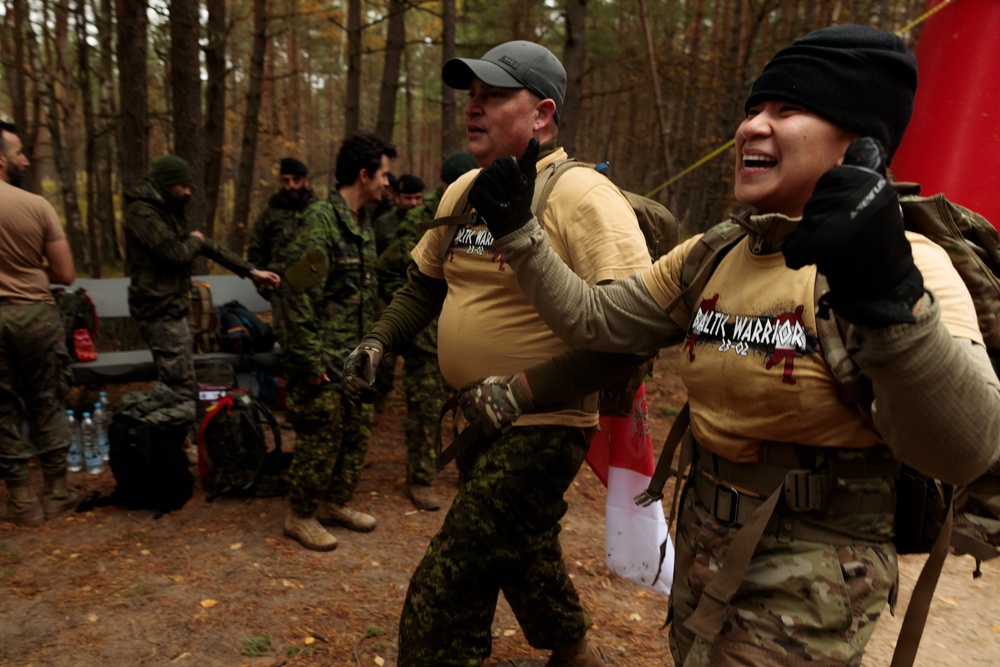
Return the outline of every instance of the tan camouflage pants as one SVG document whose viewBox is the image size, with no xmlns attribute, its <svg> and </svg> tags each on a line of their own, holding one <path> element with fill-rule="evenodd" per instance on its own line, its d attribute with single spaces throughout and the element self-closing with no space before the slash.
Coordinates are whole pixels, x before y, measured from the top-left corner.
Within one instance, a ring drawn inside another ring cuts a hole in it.
<svg viewBox="0 0 1000 667">
<path fill-rule="evenodd" d="M 887 602 L 897 577 L 897 557 L 892 542 L 845 546 L 793 540 L 781 543 L 776 536 L 765 535 L 759 544 L 739 590 L 728 609 L 721 632 L 712 645 L 695 636 L 683 626 L 696 607 L 705 586 L 719 570 L 736 529 L 720 525 L 690 489 L 685 492 L 677 533 L 674 583 L 670 601 L 673 617 L 670 635 L 671 651 L 676 664 L 686 667 L 742 667 L 860 665 L 864 649 Z"/>
<path fill-rule="evenodd" d="M 152 353 L 157 370 L 158 380 L 168 386 L 183 398 L 194 402 L 197 397 L 197 385 L 193 357 L 193 342 L 189 324 L 187 318 L 172 318 L 165 317 L 147 320 L 136 320 L 140 334 Z"/>
</svg>

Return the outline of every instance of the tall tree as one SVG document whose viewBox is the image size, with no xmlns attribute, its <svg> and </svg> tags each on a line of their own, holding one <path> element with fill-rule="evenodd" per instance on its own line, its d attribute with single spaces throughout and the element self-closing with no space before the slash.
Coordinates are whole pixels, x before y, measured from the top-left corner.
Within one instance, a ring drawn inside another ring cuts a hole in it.
<svg viewBox="0 0 1000 667">
<path fill-rule="evenodd" d="M 586 0 L 566 0 L 566 32 L 563 62 L 567 76 L 567 87 L 559 121 L 560 141 L 570 156 L 577 154 L 577 136 L 583 117 L 580 107 L 584 84 L 584 68 L 586 56 Z"/>
<path fill-rule="evenodd" d="M 174 151 L 180 157 L 187 161 L 191 169 L 193 187 L 190 201 L 186 205 L 185 211 L 196 229 L 205 230 L 205 143 L 202 108 L 200 50 L 199 40 L 200 26 L 198 0 L 170 0 L 170 85 L 173 102 Z M 207 269 L 207 260 L 199 257 L 194 268 L 196 273 L 204 273 Z"/>
<path fill-rule="evenodd" d="M 205 96 L 206 115 L 205 120 L 205 228 L 210 237 L 215 234 L 215 223 L 222 172 L 225 136 L 226 102 L 226 50 L 227 36 L 225 0 L 206 0 L 207 15 L 207 46 L 205 50 L 205 61 L 207 77 Z"/>
<path fill-rule="evenodd" d="M 441 145 L 443 157 L 459 149 L 459 145 L 457 129 L 458 123 L 456 97 L 455 91 L 445 84 L 442 79 L 440 83 L 441 97 Z M 446 62 L 457 55 L 456 41 L 457 21 L 455 0 L 442 0 L 442 24 L 441 63 L 442 69 Z"/>
<path fill-rule="evenodd" d="M 103 261 L 121 260 L 122 252 L 118 244 L 113 189 L 114 141 L 117 122 L 114 93 L 113 13 L 111 0 L 95 0 L 92 7 L 98 34 L 98 104 L 93 137 L 94 162 L 93 171 L 88 170 L 88 179 L 93 176 L 95 195 L 95 217 L 100 230 L 100 255 Z"/>
<path fill-rule="evenodd" d="M 404 19 L 407 7 L 407 0 L 389 0 L 385 54 L 376 127 L 376 133 L 388 141 L 392 140 L 395 117 L 402 57 L 405 49 L 405 28 Z"/>
<path fill-rule="evenodd" d="M 262 102 L 263 78 L 268 37 L 269 15 L 269 0 L 253 0 L 253 41 L 248 85 L 245 100 L 245 112 L 237 179 L 236 196 L 234 204 L 233 225 L 229 238 L 229 248 L 235 252 L 242 253 L 247 239 L 251 195 L 253 190 L 255 160 L 259 130 L 259 116 Z"/>
<path fill-rule="evenodd" d="M 361 0 L 348 0 L 348 24 L 347 28 L 348 48 L 348 59 L 344 130 L 345 137 L 358 131 L 360 127 L 361 54 L 362 31 L 361 20 Z"/>
<path fill-rule="evenodd" d="M 146 36 L 147 24 L 147 0 L 116 0 L 117 19 L 116 24 L 118 36 L 117 48 L 119 76 L 119 98 L 121 102 L 121 139 L 119 145 L 122 190 L 127 192 L 141 183 L 149 167 L 149 143 Z"/>
</svg>

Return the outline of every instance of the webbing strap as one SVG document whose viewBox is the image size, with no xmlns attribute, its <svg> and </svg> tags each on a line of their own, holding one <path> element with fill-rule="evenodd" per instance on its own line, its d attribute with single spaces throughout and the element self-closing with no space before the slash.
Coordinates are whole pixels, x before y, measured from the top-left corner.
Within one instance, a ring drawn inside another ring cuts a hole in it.
<svg viewBox="0 0 1000 667">
<path fill-rule="evenodd" d="M 930 551 L 929 556 L 918 578 L 905 614 L 890 667 L 909 667 L 913 665 L 933 596 L 951 541 L 954 515 L 953 508 L 954 491 L 952 487 L 945 485 L 945 499 L 946 511 L 941 530 Z"/>
<path fill-rule="evenodd" d="M 672 473 L 671 466 L 675 452 L 690 424 L 690 405 L 686 402 L 676 417 L 666 438 L 654 471 L 646 490 L 632 498 L 636 505 L 645 507 L 663 499 L 662 491 L 666 481 Z M 678 478 L 682 468 L 677 469 Z"/>
<path fill-rule="evenodd" d="M 724 623 L 726 609 L 737 591 L 748 568 L 754 552 L 764 533 L 778 503 L 783 494 L 783 485 L 779 485 L 751 515 L 742 528 L 734 534 L 723 562 L 716 575 L 706 586 L 694 612 L 684 623 L 686 628 L 710 644 L 714 643 Z"/>
</svg>

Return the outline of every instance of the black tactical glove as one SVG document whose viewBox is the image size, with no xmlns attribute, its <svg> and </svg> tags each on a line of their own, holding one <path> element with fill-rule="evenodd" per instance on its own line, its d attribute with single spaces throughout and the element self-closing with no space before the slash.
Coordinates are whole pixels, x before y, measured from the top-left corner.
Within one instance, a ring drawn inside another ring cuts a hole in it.
<svg viewBox="0 0 1000 667">
<path fill-rule="evenodd" d="M 500 238 L 524 226 L 534 216 L 531 207 L 536 177 L 536 165 L 539 153 L 539 143 L 536 138 L 532 138 L 520 159 L 509 156 L 499 158 L 479 174 L 468 196 L 469 203 L 474 207 L 489 229 L 494 239 Z"/>
<path fill-rule="evenodd" d="M 462 388 L 459 403 L 465 417 L 470 423 L 478 421 L 485 427 L 488 435 L 490 431 L 489 426 L 498 431 L 515 421 L 523 412 L 532 410 L 534 404 L 527 379 L 523 372 L 514 376 L 492 376 L 466 385 Z"/>
<path fill-rule="evenodd" d="M 816 264 L 819 272 L 827 277 L 831 291 L 820 300 L 821 306 L 830 307 L 853 324 L 880 327 L 916 321 L 911 310 L 923 295 L 923 278 L 914 264 L 910 245 L 905 237 L 903 219 L 896 192 L 885 177 L 885 152 L 876 140 L 866 137 L 853 141 L 846 151 L 843 166 L 833 168 L 822 175 L 804 209 L 802 221 L 781 245 L 787 265 L 795 270 L 809 264 Z"/>
<path fill-rule="evenodd" d="M 342 389 L 347 398 L 356 405 L 363 403 L 373 403 L 377 393 L 373 387 L 377 370 L 384 354 L 384 348 L 378 340 L 373 338 L 364 338 L 358 347 L 353 350 L 345 361 L 342 379 Z"/>
</svg>

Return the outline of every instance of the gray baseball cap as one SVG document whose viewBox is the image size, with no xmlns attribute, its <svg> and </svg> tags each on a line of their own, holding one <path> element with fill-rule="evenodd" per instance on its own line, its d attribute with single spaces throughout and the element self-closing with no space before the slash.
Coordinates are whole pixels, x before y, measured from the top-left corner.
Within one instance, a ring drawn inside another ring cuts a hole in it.
<svg viewBox="0 0 1000 667">
<path fill-rule="evenodd" d="M 527 88 L 543 99 L 551 99 L 555 102 L 557 121 L 562 108 L 567 79 L 564 67 L 552 52 L 540 45 L 525 41 L 511 41 L 495 47 L 478 59 L 454 58 L 444 63 L 442 78 L 446 85 L 459 90 L 469 90 L 474 76 L 489 85 L 504 88 Z"/>
</svg>

